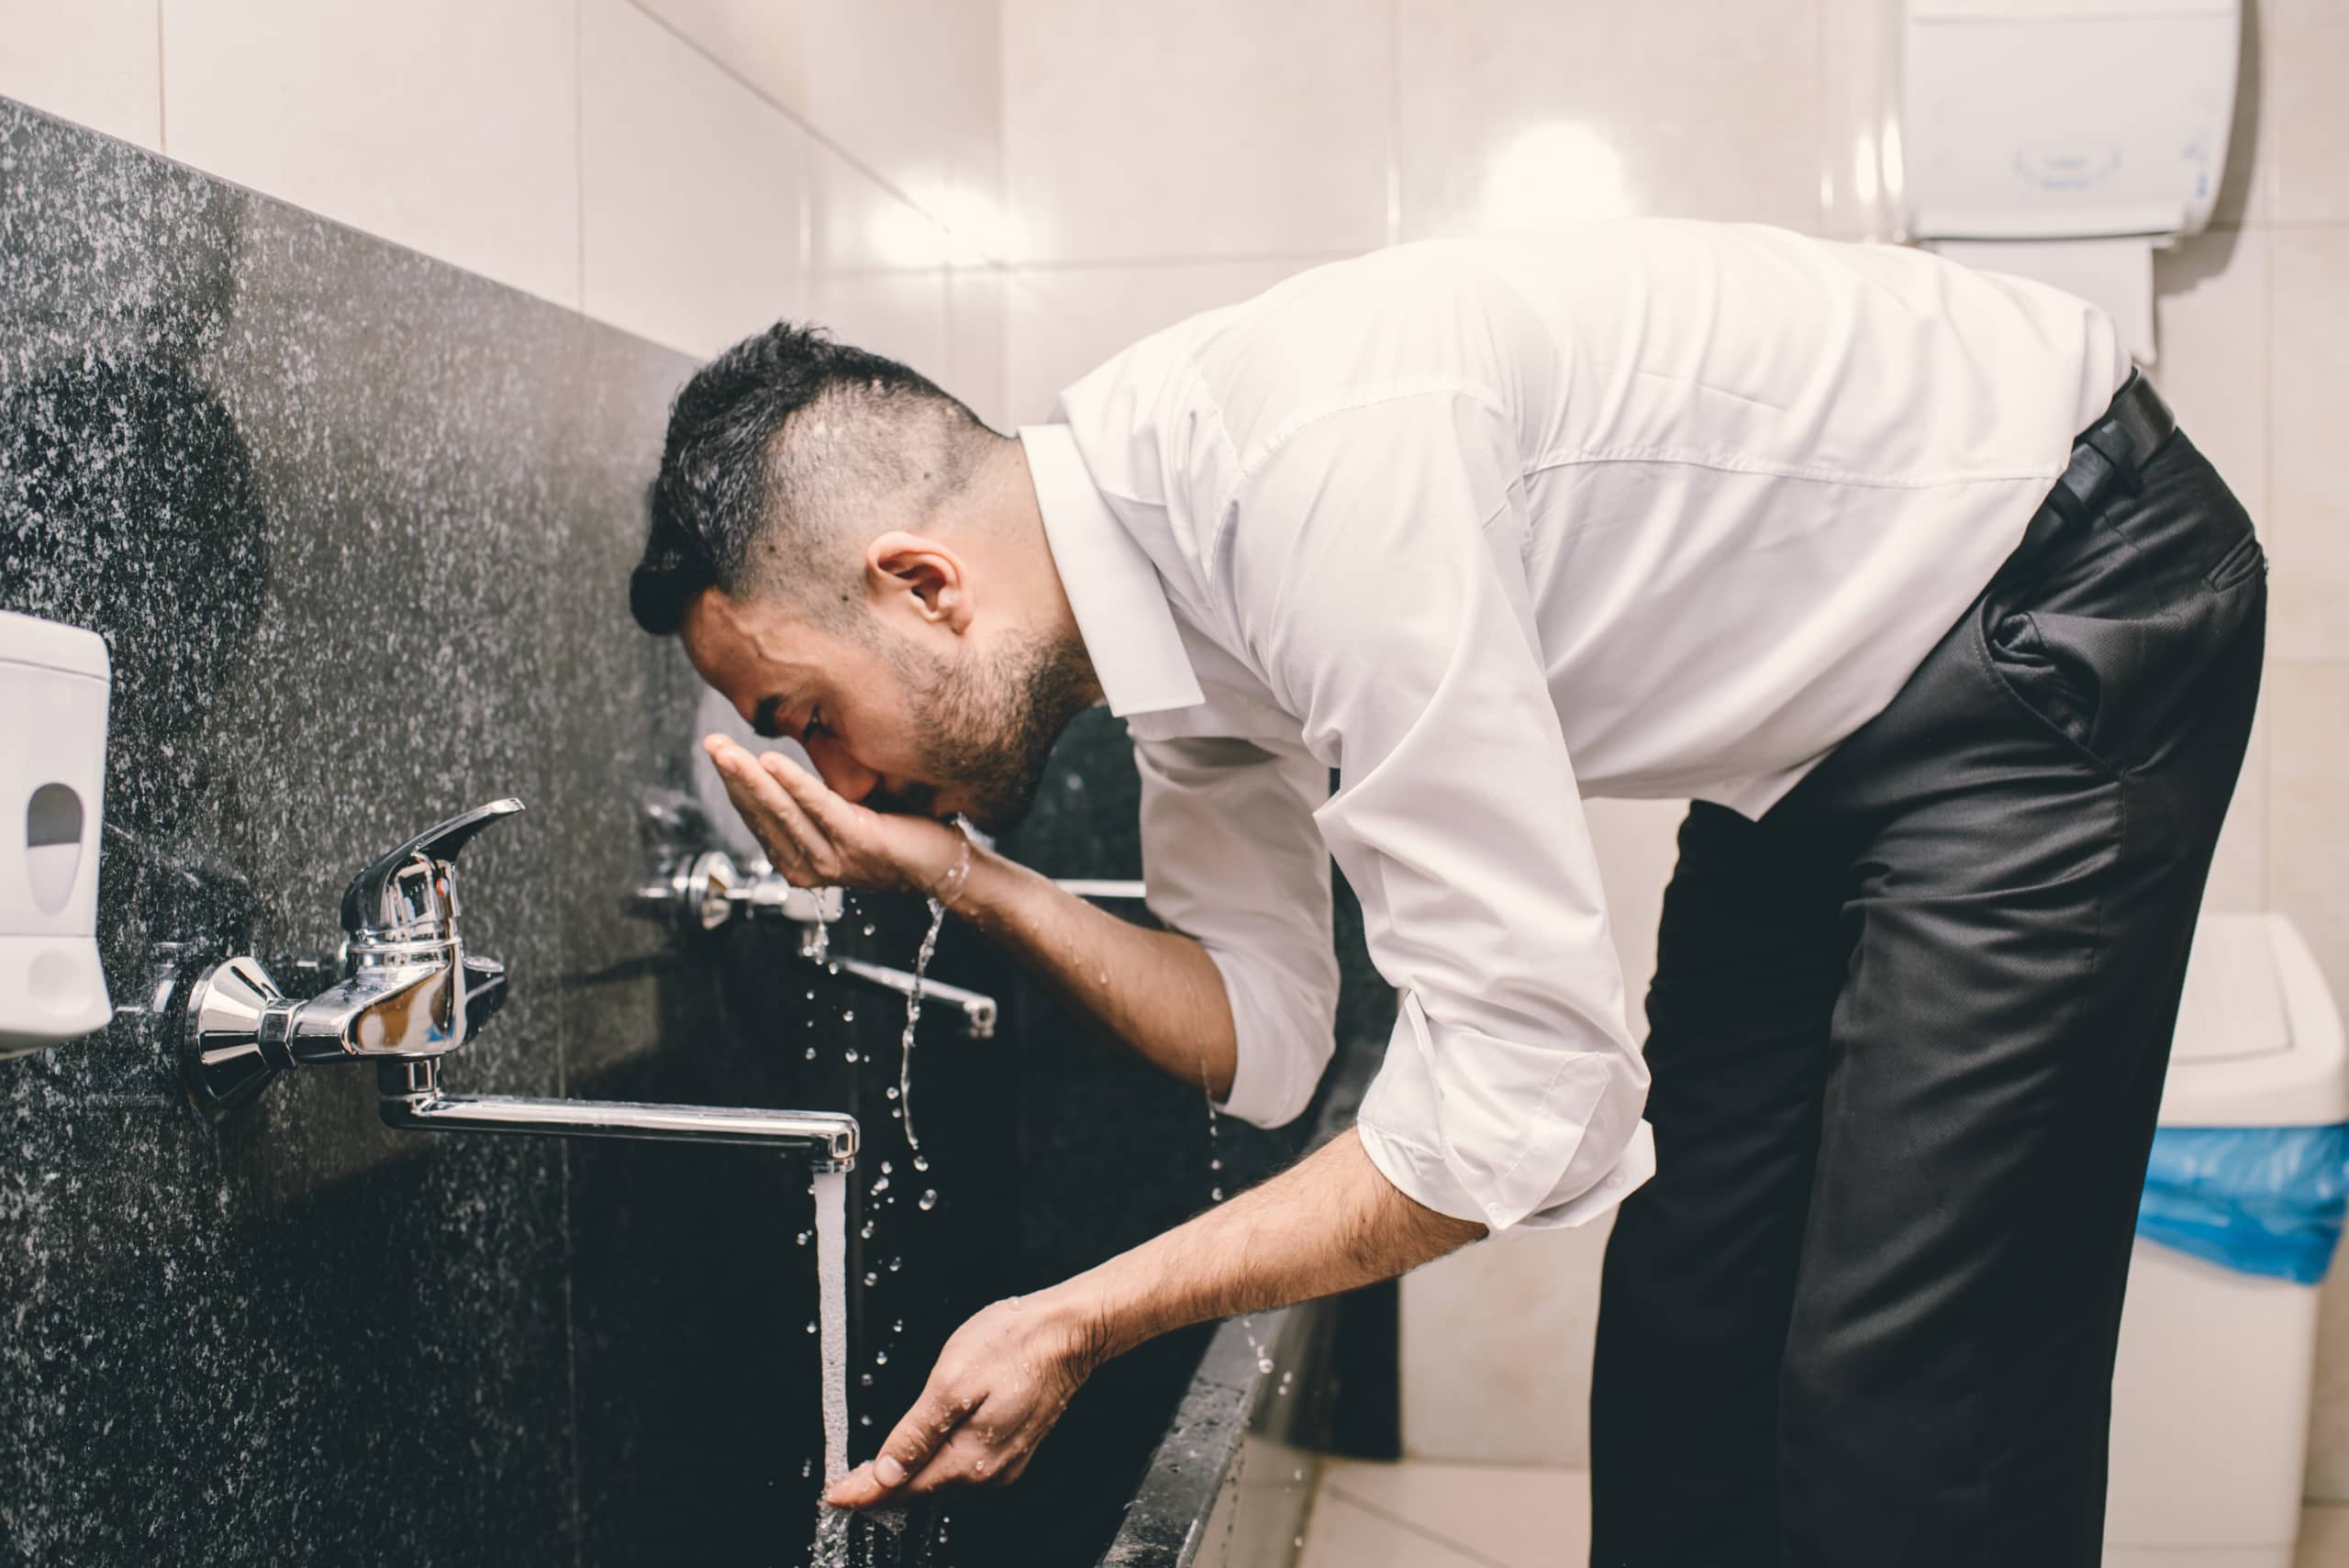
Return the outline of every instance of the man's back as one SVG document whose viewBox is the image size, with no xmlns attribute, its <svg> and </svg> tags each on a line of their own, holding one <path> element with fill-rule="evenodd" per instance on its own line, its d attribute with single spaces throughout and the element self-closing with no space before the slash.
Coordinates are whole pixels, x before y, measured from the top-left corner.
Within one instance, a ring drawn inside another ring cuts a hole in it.
<svg viewBox="0 0 2349 1568">
<path fill-rule="evenodd" d="M 1760 227 L 1632 220 L 1520 240 L 1430 241 L 1325 267 L 1145 339 L 1067 391 L 1061 406 L 1093 478 L 1207 637 L 1245 659 L 1233 528 L 1293 529 L 1297 517 L 1268 516 L 1264 475 L 1285 466 L 1281 493 L 1348 506 L 1387 496 L 1476 506 L 1485 543 L 1522 579 L 1524 619 L 1585 794 L 1699 795 L 1758 814 L 1822 753 L 1876 711 L 2009 551 L 2071 446 L 2129 370 L 2110 321 L 2089 306 L 2042 285 L 1967 271 L 1916 250 L 1818 241 Z M 1416 497 L 1413 474 L 1465 464 Z"/>
</svg>

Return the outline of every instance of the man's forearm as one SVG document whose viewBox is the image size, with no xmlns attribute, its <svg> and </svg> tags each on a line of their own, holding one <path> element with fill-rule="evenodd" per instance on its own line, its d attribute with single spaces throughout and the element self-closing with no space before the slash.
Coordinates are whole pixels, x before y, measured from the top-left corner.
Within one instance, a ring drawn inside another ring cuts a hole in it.
<svg viewBox="0 0 2349 1568">
<path fill-rule="evenodd" d="M 1147 929 L 1124 921 L 1053 885 L 1050 879 L 990 851 L 974 848 L 971 870 L 953 910 L 1004 948 L 1060 1002 L 1097 1031 L 1123 1042 L 1158 1068 L 1184 1083 L 1199 1084 L 1219 1100 L 1230 1095 L 1236 1061 L 1235 1028 L 1220 973 L 1200 943 L 1178 933 Z"/>
<path fill-rule="evenodd" d="M 1108 1359 L 1162 1334 L 1201 1321 L 1280 1307 L 1394 1277 L 1487 1234 L 1485 1226 L 1430 1210 L 1398 1191 L 1372 1163 L 1356 1133 L 1351 1129 L 1292 1168 L 1177 1227 L 1044 1293 L 1048 1305 L 1082 1321 L 1099 1361 Z"/>
</svg>

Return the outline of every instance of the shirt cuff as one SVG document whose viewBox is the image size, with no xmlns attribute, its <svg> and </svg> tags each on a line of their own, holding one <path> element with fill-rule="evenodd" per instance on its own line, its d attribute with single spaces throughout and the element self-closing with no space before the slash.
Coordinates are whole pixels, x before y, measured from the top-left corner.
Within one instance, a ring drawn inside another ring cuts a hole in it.
<svg viewBox="0 0 2349 1568">
<path fill-rule="evenodd" d="M 1651 1124 L 1642 1118 L 1617 1163 L 1588 1190 L 1551 1207 L 1531 1212 L 1508 1226 L 1490 1222 L 1440 1156 L 1365 1120 L 1357 1122 L 1357 1134 L 1372 1163 L 1400 1192 L 1421 1206 L 1456 1218 L 1486 1225 L 1494 1233 L 1508 1228 L 1533 1230 L 1577 1228 L 1607 1215 L 1653 1175 L 1656 1166 Z"/>
<path fill-rule="evenodd" d="M 1309 1102 L 1330 1052 L 1310 1051 L 1304 1042 L 1284 1041 L 1275 1021 L 1269 1019 L 1241 962 L 1210 946 L 1206 950 L 1221 978 L 1234 1023 L 1235 1063 L 1230 1093 L 1223 1101 L 1209 1100 L 1217 1111 L 1263 1128 L 1278 1128 L 1296 1118 Z"/>
<path fill-rule="evenodd" d="M 1357 1122 L 1366 1151 L 1397 1188 L 1429 1208 L 1499 1231 L 1530 1221 L 1547 1227 L 1577 1224 L 1611 1206 L 1653 1171 L 1652 1136 L 1640 1118 L 1648 1079 L 1640 1057 L 1602 1036 L 1589 1048 L 1537 1046 L 1457 1026 L 1440 1028 L 1428 1016 L 1417 994 L 1406 991 L 1382 1069 L 1366 1093 Z M 1623 1163 L 1643 1140 L 1648 1151 Z"/>
</svg>

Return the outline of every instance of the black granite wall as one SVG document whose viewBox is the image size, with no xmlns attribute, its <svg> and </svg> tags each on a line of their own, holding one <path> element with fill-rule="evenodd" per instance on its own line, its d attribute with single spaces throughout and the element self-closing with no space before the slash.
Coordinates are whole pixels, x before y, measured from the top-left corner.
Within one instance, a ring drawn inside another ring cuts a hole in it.
<svg viewBox="0 0 2349 1568">
<path fill-rule="evenodd" d="M 284 977 L 333 952 L 340 890 L 363 862 L 431 820 L 508 793 L 530 806 L 465 851 L 468 933 L 514 976 L 507 1007 L 445 1071 L 458 1089 L 850 1109 L 867 1129 L 852 1217 L 853 1400 L 860 1458 L 909 1402 L 946 1332 L 985 1300 L 1062 1276 L 1202 1207 L 1211 1180 L 1200 1099 L 1079 1035 L 965 933 L 951 929 L 933 973 L 1004 996 L 1005 1026 L 993 1042 L 961 1040 L 935 1009 L 924 1025 L 916 1100 L 931 1171 L 914 1173 L 890 1104 L 901 1011 L 788 960 L 775 932 L 735 928 L 688 944 L 621 912 L 642 861 L 633 809 L 646 785 L 687 786 L 696 692 L 674 650 L 637 634 L 621 607 L 669 395 L 692 367 L 677 354 L 0 99 L 0 606 L 100 630 L 116 665 L 99 925 L 117 1018 L 103 1032 L 0 1069 L 0 1561 L 42 1563 L 795 1563 L 805 1556 L 819 1446 L 806 1174 L 752 1151 L 390 1133 L 356 1073 L 306 1069 L 215 1127 L 180 1095 L 158 984 L 230 950 L 266 955 Z M 1019 1491 L 958 1507 L 936 1563 L 1086 1562 L 1108 1534 L 1199 1348 L 1194 1334 L 1107 1369 Z M 1043 806 L 1010 847 L 1057 874 L 1135 875 L 1132 770 L 1119 726 L 1091 715 L 1063 742 Z M 903 966 L 918 938 L 919 909 L 874 899 L 835 928 L 841 950 Z M 1288 1144 L 1225 1122 L 1226 1187 L 1271 1167 Z M 1352 945 L 1352 1026 L 1382 1033 L 1383 994 Z"/>
</svg>

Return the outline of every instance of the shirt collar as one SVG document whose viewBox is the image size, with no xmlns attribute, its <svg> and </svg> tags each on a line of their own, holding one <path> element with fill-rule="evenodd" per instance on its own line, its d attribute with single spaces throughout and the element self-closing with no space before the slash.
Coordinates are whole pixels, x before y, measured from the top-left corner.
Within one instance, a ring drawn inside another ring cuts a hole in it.
<svg viewBox="0 0 2349 1568">
<path fill-rule="evenodd" d="M 1205 701 L 1155 567 L 1131 534 L 1120 524 L 1094 484 L 1067 425 L 1019 427 L 1051 552 L 1095 673 L 1112 714 L 1119 717 L 1189 706 Z"/>
</svg>

